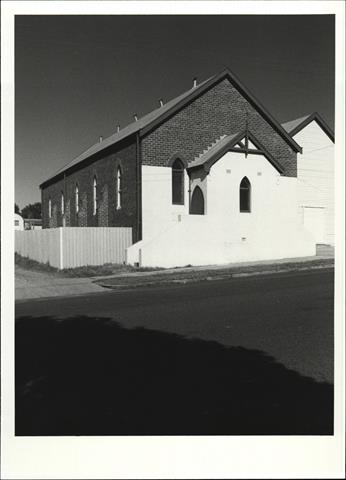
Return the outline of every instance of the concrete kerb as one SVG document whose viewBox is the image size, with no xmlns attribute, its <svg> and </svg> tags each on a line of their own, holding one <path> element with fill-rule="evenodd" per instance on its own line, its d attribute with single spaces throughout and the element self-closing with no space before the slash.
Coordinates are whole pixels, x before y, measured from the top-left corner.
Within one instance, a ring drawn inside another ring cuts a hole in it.
<svg viewBox="0 0 346 480">
<path fill-rule="evenodd" d="M 214 265 L 199 267 L 189 267 L 143 272 L 139 272 L 123 273 L 109 277 L 95 277 L 91 280 L 96 284 L 109 289 L 124 289 L 173 284 L 182 284 L 205 281 L 216 281 L 225 279 L 267 274 L 301 271 L 316 269 L 334 268 L 334 258 L 327 256 L 317 256 L 315 257 L 309 257 L 289 259 L 281 259 L 276 261 L 248 262 L 225 265 Z M 194 274 L 197 276 L 184 278 L 185 274 Z M 202 276 L 204 271 L 207 276 Z"/>
</svg>

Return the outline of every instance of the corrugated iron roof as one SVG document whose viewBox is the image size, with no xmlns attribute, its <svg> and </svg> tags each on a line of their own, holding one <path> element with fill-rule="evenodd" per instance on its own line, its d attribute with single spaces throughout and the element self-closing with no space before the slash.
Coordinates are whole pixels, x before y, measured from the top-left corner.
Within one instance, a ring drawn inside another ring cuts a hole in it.
<svg viewBox="0 0 346 480">
<path fill-rule="evenodd" d="M 287 122 L 283 123 L 282 122 L 282 127 L 289 133 L 295 129 L 295 128 L 301 124 L 308 118 L 309 118 L 310 114 Z"/>
<path fill-rule="evenodd" d="M 159 118 L 170 110 L 170 109 L 193 93 L 201 89 L 212 77 L 211 77 L 198 85 L 169 101 L 161 107 L 154 110 L 125 127 L 119 131 L 104 139 L 100 142 L 96 143 L 76 157 L 70 162 L 57 171 L 55 174 L 48 178 L 45 182 L 50 180 L 66 170 L 76 165 L 92 155 L 101 151 L 110 146 L 115 144 L 139 131 L 150 124 L 150 123 Z"/>
<path fill-rule="evenodd" d="M 195 87 L 193 87 L 187 91 L 151 112 L 100 142 L 96 143 L 86 150 L 60 169 L 41 184 L 40 187 L 60 174 L 85 160 L 95 154 L 121 141 L 138 132 L 142 134 L 147 132 L 181 107 L 183 107 L 188 101 L 192 100 L 205 90 L 211 87 L 219 81 L 227 77 L 245 97 L 246 96 L 258 110 L 267 120 L 280 134 L 295 151 L 301 151 L 301 148 L 280 124 L 274 118 L 265 108 L 228 68 L 224 71 L 206 80 Z"/>
</svg>

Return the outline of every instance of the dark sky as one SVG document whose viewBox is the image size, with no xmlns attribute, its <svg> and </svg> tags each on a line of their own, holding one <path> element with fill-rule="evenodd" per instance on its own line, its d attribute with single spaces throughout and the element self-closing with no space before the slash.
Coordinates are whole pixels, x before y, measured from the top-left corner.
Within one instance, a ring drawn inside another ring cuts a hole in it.
<svg viewBox="0 0 346 480">
<path fill-rule="evenodd" d="M 279 121 L 284 122 L 317 110 L 334 129 L 334 17 L 322 15 L 246 16 L 234 15 L 194 16 L 62 16 L 17 16 L 15 45 L 16 177 L 15 199 L 21 208 L 30 203 L 40 200 L 39 184 L 62 166 L 98 140 L 100 135 L 107 136 L 114 132 L 117 124 L 125 125 L 132 122 L 132 114 L 137 113 L 139 117 L 157 107 L 159 98 L 168 100 L 191 88 L 194 75 L 200 82 L 228 66 Z"/>
</svg>

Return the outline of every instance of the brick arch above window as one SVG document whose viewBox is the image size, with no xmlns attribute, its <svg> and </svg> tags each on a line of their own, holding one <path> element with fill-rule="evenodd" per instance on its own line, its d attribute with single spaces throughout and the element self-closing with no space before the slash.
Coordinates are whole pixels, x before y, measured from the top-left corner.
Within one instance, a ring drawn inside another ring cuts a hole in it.
<svg viewBox="0 0 346 480">
<path fill-rule="evenodd" d="M 167 164 L 168 167 L 172 167 L 174 163 L 176 160 L 180 160 L 186 170 L 187 166 L 188 168 L 188 163 L 184 156 L 178 152 L 171 156 Z"/>
<path fill-rule="evenodd" d="M 78 214 L 79 212 L 79 206 L 80 201 L 79 194 L 79 185 L 77 181 L 75 184 L 74 196 L 75 198 L 75 213 Z"/>
<path fill-rule="evenodd" d="M 122 175 L 124 170 L 123 165 L 121 160 L 115 159 L 113 166 L 113 175 L 114 179 L 116 179 L 118 170 L 120 168 Z"/>
<path fill-rule="evenodd" d="M 185 168 L 183 163 L 180 158 L 176 158 L 173 163 L 171 167 L 172 175 L 172 203 L 175 205 L 184 205 L 184 189 L 185 191 L 184 182 L 184 176 Z"/>
<path fill-rule="evenodd" d="M 93 215 L 96 215 L 97 211 L 98 203 L 97 205 L 97 200 L 98 186 L 96 173 L 93 177 L 92 190 L 93 209 Z"/>
<path fill-rule="evenodd" d="M 65 192 L 61 191 L 60 198 L 61 206 L 60 204 L 61 215 L 64 215 L 65 213 L 65 200 L 64 193 Z"/>
<path fill-rule="evenodd" d="M 118 163 L 116 167 L 115 174 L 115 190 L 116 196 L 115 201 L 116 209 L 118 210 L 122 208 L 122 199 L 123 179 L 123 171 L 122 167 L 120 163 Z"/>
</svg>

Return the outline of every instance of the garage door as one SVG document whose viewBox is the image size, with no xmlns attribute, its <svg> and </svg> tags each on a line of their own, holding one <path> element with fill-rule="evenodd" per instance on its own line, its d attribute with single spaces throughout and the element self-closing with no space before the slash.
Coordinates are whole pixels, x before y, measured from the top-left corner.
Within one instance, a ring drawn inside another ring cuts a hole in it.
<svg viewBox="0 0 346 480">
<path fill-rule="evenodd" d="M 325 243 L 325 209 L 321 207 L 303 207 L 303 222 L 306 229 L 314 235 L 316 243 Z"/>
</svg>

